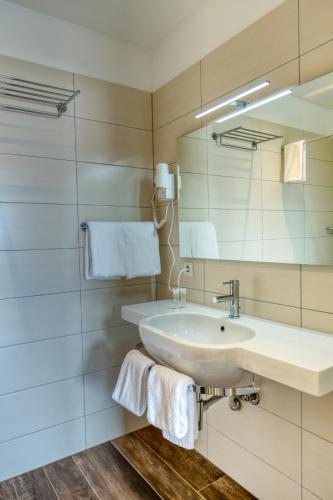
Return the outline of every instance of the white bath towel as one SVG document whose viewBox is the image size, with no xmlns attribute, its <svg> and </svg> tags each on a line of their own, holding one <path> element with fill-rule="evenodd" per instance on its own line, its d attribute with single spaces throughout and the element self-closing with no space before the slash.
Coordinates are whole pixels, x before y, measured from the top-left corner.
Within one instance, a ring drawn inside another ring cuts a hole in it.
<svg viewBox="0 0 333 500">
<path fill-rule="evenodd" d="M 151 369 L 148 380 L 148 400 L 147 404 L 148 408 L 147 415 L 148 422 L 163 431 L 163 436 L 178 445 L 188 449 L 192 449 L 197 435 L 197 408 L 195 396 L 192 389 L 194 382 L 191 378 L 187 376 L 163 366 L 155 365 Z"/>
<path fill-rule="evenodd" d="M 142 416 L 145 412 L 147 407 L 147 386 L 149 370 L 155 364 L 153 360 L 142 354 L 137 350 L 131 350 L 124 358 L 114 391 L 112 397 L 116 402 L 138 416 Z"/>
<path fill-rule="evenodd" d="M 84 269 L 85 279 L 118 279 L 127 275 L 126 260 L 126 239 L 123 224 L 118 222 L 90 221 L 86 223 L 88 227 L 85 232 L 84 253 Z"/>
<path fill-rule="evenodd" d="M 284 183 L 295 182 L 306 182 L 306 142 L 302 140 L 295 142 L 291 143 L 284 146 Z"/>
<path fill-rule="evenodd" d="M 157 232 L 153 222 L 124 222 L 124 228 L 126 235 L 126 253 L 127 279 L 138 277 L 153 276 L 157 275 L 161 273 L 161 269 L 159 249 L 159 240 Z"/>
</svg>

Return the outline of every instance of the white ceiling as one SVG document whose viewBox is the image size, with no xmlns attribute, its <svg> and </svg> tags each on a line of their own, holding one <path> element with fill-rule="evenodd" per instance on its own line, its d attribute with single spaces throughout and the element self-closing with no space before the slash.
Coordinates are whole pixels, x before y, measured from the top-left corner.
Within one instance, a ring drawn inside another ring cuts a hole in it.
<svg viewBox="0 0 333 500">
<path fill-rule="evenodd" d="M 174 29 L 178 23 L 204 5 L 209 4 L 211 0 L 7 0 L 10 2 L 87 28 L 136 44 L 152 48 L 163 38 Z"/>
</svg>

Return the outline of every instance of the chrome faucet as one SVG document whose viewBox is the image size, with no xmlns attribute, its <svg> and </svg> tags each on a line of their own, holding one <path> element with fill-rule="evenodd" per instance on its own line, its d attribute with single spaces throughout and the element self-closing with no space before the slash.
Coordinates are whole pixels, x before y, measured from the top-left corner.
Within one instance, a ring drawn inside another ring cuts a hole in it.
<svg viewBox="0 0 333 500">
<path fill-rule="evenodd" d="M 239 318 L 239 280 L 231 280 L 223 283 L 225 285 L 230 285 L 230 290 L 229 295 L 219 296 L 215 296 L 212 301 L 217 304 L 224 302 L 229 302 L 229 318 Z"/>
</svg>

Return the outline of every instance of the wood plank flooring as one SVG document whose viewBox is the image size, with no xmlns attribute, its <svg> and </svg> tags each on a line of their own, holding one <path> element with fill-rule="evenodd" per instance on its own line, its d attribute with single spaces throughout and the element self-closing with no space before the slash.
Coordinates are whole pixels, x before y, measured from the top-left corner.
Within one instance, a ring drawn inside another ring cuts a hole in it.
<svg viewBox="0 0 333 500">
<path fill-rule="evenodd" d="M 189 499 L 200 500 L 256 500 L 253 496 L 196 451 L 182 449 L 164 440 L 159 430 L 149 426 L 106 443 L 14 478 L 0 483 L 0 500 L 149 500 L 162 498 L 164 500 L 184 500 Z"/>
</svg>

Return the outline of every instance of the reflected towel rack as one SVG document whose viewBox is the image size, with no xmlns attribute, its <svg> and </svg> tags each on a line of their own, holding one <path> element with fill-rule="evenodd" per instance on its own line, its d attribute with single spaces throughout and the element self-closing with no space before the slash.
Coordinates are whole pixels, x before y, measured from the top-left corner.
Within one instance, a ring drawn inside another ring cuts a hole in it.
<svg viewBox="0 0 333 500">
<path fill-rule="evenodd" d="M 218 146 L 227 147 L 235 149 L 245 150 L 250 151 L 257 151 L 257 145 L 261 143 L 281 138 L 284 136 L 280 135 L 277 135 L 245 128 L 240 126 L 224 132 L 220 133 L 212 133 L 212 137 L 215 141 Z"/>
<path fill-rule="evenodd" d="M 12 111 L 37 115 L 53 118 L 60 118 L 67 110 L 68 104 L 81 92 L 78 90 L 70 90 L 62 88 L 5 75 L 0 75 L 0 97 L 4 98 L 5 102 L 0 102 L 0 109 L 8 111 Z M 24 102 L 30 105 L 26 107 L 7 103 L 7 100 L 16 100 L 20 102 Z M 47 111 L 48 106 L 55 109 L 52 111 Z"/>
</svg>

